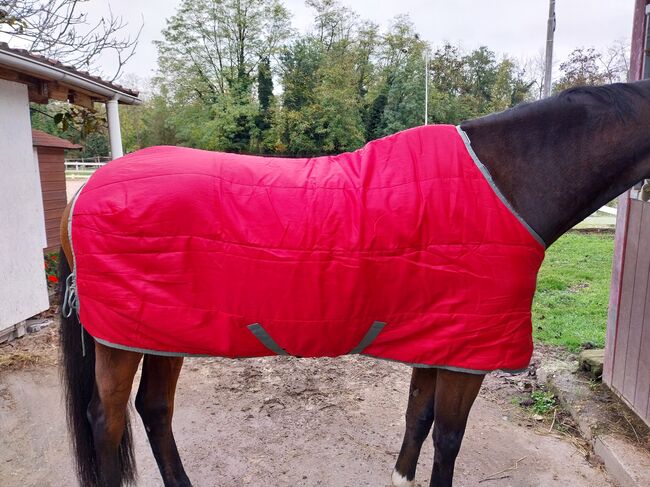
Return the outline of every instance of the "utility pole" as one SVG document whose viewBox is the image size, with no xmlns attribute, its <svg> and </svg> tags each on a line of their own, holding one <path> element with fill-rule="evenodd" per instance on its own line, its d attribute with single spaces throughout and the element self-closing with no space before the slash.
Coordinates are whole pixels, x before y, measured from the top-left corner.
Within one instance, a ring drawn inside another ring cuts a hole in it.
<svg viewBox="0 0 650 487">
<path fill-rule="evenodd" d="M 554 33 L 556 25 L 555 4 L 555 0 L 549 0 L 549 15 L 547 29 L 547 38 L 546 45 L 545 66 L 544 85 L 543 96 L 545 97 L 549 97 L 551 92 L 552 72 L 553 54 Z"/>
<path fill-rule="evenodd" d="M 429 78 L 428 74 L 429 62 L 429 52 L 427 47 L 425 47 L 425 67 L 424 71 L 425 79 L 425 105 L 424 124 L 428 126 L 428 82 Z"/>
</svg>

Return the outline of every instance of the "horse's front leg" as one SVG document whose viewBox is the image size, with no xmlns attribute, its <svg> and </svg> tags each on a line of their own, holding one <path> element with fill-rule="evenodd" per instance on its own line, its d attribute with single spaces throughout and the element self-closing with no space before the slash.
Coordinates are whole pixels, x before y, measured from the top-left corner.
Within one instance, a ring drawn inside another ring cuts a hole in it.
<svg viewBox="0 0 650 487">
<path fill-rule="evenodd" d="M 414 479 L 418 460 L 423 442 L 430 432 L 434 417 L 434 401 L 436 386 L 437 369 L 414 368 L 412 373 L 406 417 L 406 429 L 401 449 L 392 476 L 392 482 L 395 487 L 413 487 Z"/>
<path fill-rule="evenodd" d="M 455 372 L 440 369 L 437 374 L 435 397 L 435 422 L 433 436 L 435 451 L 432 475 L 430 487 L 452 487 L 455 461 L 460 449 L 466 426 L 469 413 L 483 381 L 484 375 Z"/>
</svg>

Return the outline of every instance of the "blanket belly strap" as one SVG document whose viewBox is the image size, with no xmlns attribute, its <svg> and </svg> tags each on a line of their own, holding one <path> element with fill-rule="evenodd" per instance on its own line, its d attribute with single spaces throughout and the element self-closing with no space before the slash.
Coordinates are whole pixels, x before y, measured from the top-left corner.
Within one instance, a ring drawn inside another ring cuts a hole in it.
<svg viewBox="0 0 650 487">
<path fill-rule="evenodd" d="M 284 349 L 277 344 L 277 343 L 262 326 L 258 323 L 253 323 L 247 327 L 256 338 L 267 348 L 273 352 L 278 355 L 289 355 Z"/>
<path fill-rule="evenodd" d="M 375 340 L 386 324 L 386 322 L 374 321 L 362 339 L 356 347 L 349 352 L 349 354 L 360 354 Z"/>
<path fill-rule="evenodd" d="M 247 326 L 250 332 L 268 349 L 276 354 L 285 356 L 290 355 L 287 351 L 278 344 L 264 328 L 260 323 L 254 323 Z M 374 321 L 360 341 L 348 354 L 361 354 L 378 336 L 386 324 L 386 322 Z"/>
</svg>

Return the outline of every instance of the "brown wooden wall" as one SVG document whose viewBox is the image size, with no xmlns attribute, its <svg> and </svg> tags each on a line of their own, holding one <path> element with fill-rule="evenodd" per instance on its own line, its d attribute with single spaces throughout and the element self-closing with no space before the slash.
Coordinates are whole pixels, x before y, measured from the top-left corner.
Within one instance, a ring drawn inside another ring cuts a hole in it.
<svg viewBox="0 0 650 487">
<path fill-rule="evenodd" d="M 60 244 L 59 228 L 62 214 L 67 202 L 65 173 L 64 152 L 63 148 L 37 147 L 43 202 L 44 206 L 45 222 L 47 241 L 46 253 L 58 251 Z"/>
<path fill-rule="evenodd" d="M 629 191 L 619 199 L 615 250 L 614 254 L 603 381 L 617 394 L 650 426 L 650 204 L 630 197 Z M 635 0 L 635 13 L 633 25 L 630 76 L 632 80 L 641 79 L 642 75 L 646 27 L 645 10 L 650 0 Z"/>
<path fill-rule="evenodd" d="M 611 310 L 609 323 L 606 365 L 603 380 L 617 393 L 621 396 L 640 417 L 650 425 L 650 204 L 634 199 L 628 199 L 628 211 L 627 231 L 623 242 L 624 254 L 621 270 L 618 274 L 620 279 L 620 294 L 617 305 Z"/>
</svg>

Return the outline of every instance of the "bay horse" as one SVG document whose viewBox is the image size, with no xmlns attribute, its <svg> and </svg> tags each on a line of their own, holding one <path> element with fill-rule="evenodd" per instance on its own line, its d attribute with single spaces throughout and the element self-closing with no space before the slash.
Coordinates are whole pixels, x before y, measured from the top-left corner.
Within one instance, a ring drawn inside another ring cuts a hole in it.
<svg viewBox="0 0 650 487">
<path fill-rule="evenodd" d="M 466 134 L 477 157 L 485 166 L 485 176 L 493 182 L 495 189 L 547 247 L 576 224 L 641 180 L 650 177 L 650 81 L 596 87 L 574 88 L 542 101 L 522 104 L 506 111 L 462 123 L 459 128 Z M 144 356 L 142 376 L 135 399 L 135 407 L 141 417 L 165 486 L 190 486 L 191 482 L 183 467 L 172 431 L 174 394 L 184 358 L 118 349 L 94 339 L 80 324 L 78 315 L 68 310 L 61 323 L 62 376 L 67 402 L 68 423 L 74 448 L 78 478 L 82 486 L 117 487 L 135 480 L 135 468 L 127 410 L 134 375 Z M 404 438 L 392 476 L 394 487 L 412 487 L 421 446 L 433 427 L 434 460 L 430 487 L 452 487 L 455 460 L 460 449 L 469 412 L 482 384 L 485 372 L 415 367 L 412 372 Z M 68 228 L 69 205 L 62 221 L 62 255 L 60 272 L 62 307 L 68 309 L 71 301 L 64 285 L 73 271 L 74 261 Z"/>
</svg>

